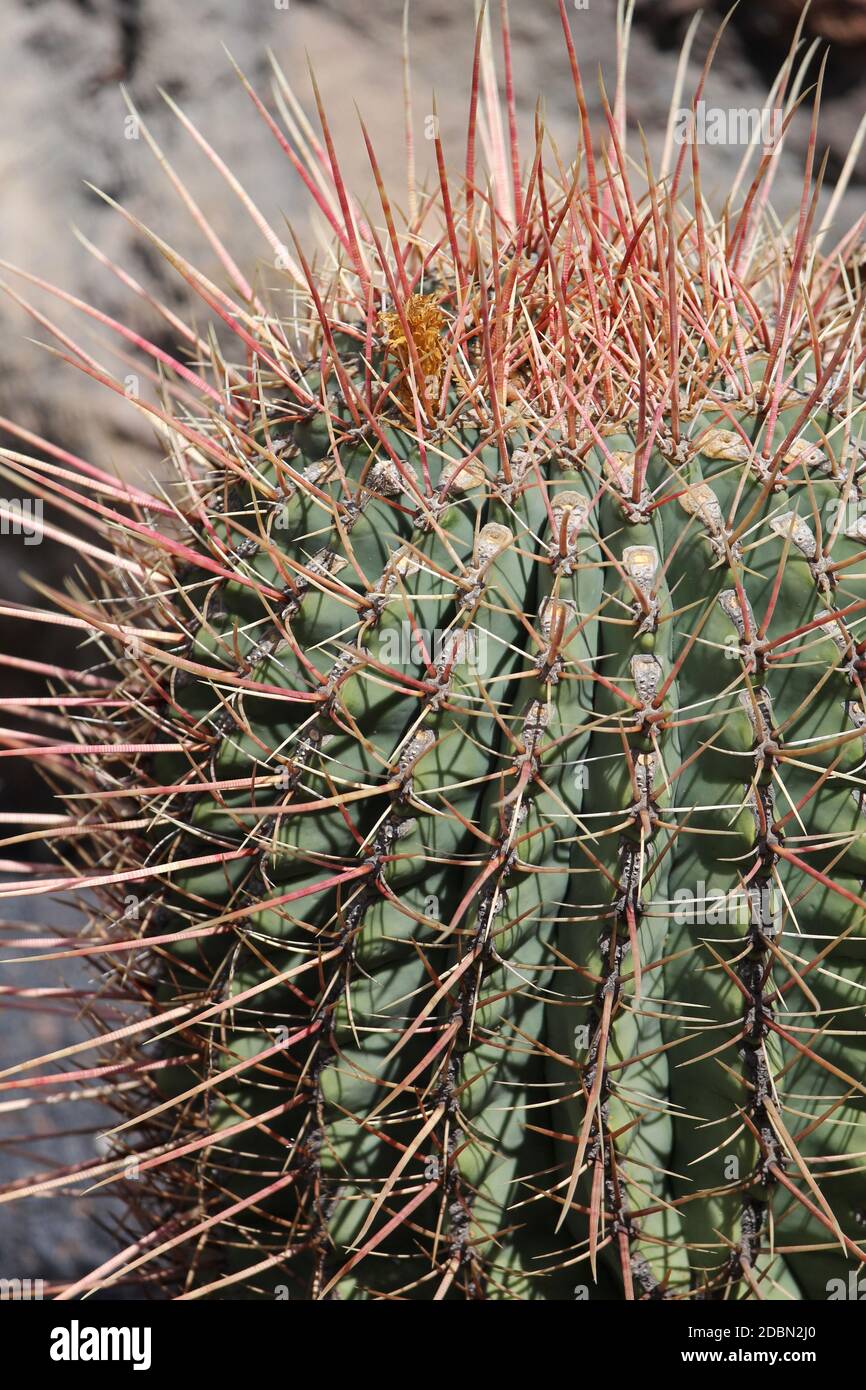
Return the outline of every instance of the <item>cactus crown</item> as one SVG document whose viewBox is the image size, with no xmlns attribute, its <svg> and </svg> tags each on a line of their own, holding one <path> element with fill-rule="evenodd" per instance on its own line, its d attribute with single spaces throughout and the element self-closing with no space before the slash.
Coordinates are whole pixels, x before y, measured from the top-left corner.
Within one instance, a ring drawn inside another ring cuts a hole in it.
<svg viewBox="0 0 866 1390">
<path fill-rule="evenodd" d="M 786 122 L 774 147 L 749 149 L 726 208 L 714 216 L 701 199 L 697 147 L 668 140 L 661 169 L 627 154 L 622 85 L 594 151 L 575 48 L 560 5 L 580 119 L 577 158 L 565 165 L 538 122 L 527 160 L 518 151 L 506 9 L 502 29 L 507 103 L 500 113 L 483 20 L 473 56 L 465 169 L 449 179 L 437 133 L 435 180 L 399 205 L 387 195 L 368 139 L 381 209 L 362 210 L 344 186 L 324 111 L 318 138 L 277 73 L 287 134 L 241 76 L 255 108 L 309 188 L 332 239 L 317 264 L 277 235 L 235 180 L 230 185 L 268 245 L 270 266 L 252 285 L 212 232 L 224 275 L 217 285 L 141 225 L 212 317 L 211 329 L 157 305 L 181 343 L 176 356 L 82 303 L 76 307 L 140 352 L 153 390 L 130 403 L 155 426 L 170 473 L 147 491 L 41 440 L 37 456 L 4 449 L 3 473 L 85 528 L 79 584 L 48 611 L 83 630 L 88 668 L 77 673 L 40 663 L 57 694 L 46 734 L 5 736 L 10 750 L 38 759 L 69 799 L 47 831 L 64 867 L 47 880 L 6 884 L 3 894 L 76 891 L 90 907 L 80 938 L 53 944 L 53 956 L 84 958 L 106 973 L 87 1005 L 96 1030 L 63 1060 L 39 1056 L 0 1080 L 40 1099 L 74 1082 L 119 1110 L 110 1157 L 18 1186 L 15 1199 L 84 1182 L 123 1187 L 135 1229 L 116 1259 L 66 1291 L 72 1295 L 143 1276 L 190 1295 L 394 1298 L 672 1298 L 814 1296 L 829 1277 L 865 1258 L 856 1214 L 863 1121 L 863 740 L 862 297 L 853 232 L 825 251 L 811 141 L 801 208 L 790 236 L 775 227 L 766 201 L 801 81 L 792 51 L 773 90 Z M 122 383 L 34 308 L 73 364 L 121 394 Z"/>
</svg>

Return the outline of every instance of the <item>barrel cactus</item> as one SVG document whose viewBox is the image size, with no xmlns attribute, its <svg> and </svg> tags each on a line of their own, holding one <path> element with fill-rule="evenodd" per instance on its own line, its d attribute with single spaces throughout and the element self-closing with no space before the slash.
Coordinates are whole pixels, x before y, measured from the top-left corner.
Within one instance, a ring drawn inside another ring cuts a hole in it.
<svg viewBox="0 0 866 1390">
<path fill-rule="evenodd" d="M 527 159 L 518 151 L 507 24 L 503 26 L 506 103 L 500 114 L 483 22 L 474 49 L 465 168 L 449 178 L 434 122 L 437 178 L 399 204 L 387 194 L 368 141 L 381 207 L 363 210 L 344 186 L 324 112 L 317 138 L 278 77 L 289 134 L 243 80 L 254 106 L 310 189 L 333 241 L 317 261 L 273 230 L 230 174 L 228 184 L 269 244 L 269 262 L 252 283 L 211 232 L 224 273 L 217 285 L 142 225 L 213 322 L 165 310 L 181 346 L 176 356 L 85 305 L 78 306 L 140 351 L 154 389 L 131 400 L 158 430 L 161 458 L 149 491 L 41 441 L 42 458 L 6 449 L 2 471 L 95 534 L 74 543 L 89 577 L 49 609 L 83 629 L 85 668 L 77 674 L 42 663 L 56 699 L 45 735 L 6 734 L 9 751 L 42 760 L 66 807 L 43 834 L 65 865 L 38 890 L 79 893 L 89 912 L 80 938 L 53 947 L 104 972 L 86 1008 L 96 1029 L 63 1063 L 42 1057 L 2 1073 L 2 1088 L 94 1087 L 119 1110 L 108 1148 L 84 1168 L 19 1183 L 5 1199 L 101 1184 L 125 1196 L 129 1213 L 116 1257 L 63 1292 L 69 1297 L 140 1278 L 180 1298 L 421 1299 L 814 1299 L 863 1262 L 864 736 L 863 294 L 855 228 L 829 250 L 811 142 L 800 214 L 781 231 L 767 196 L 802 81 L 792 53 L 771 95 L 783 123 L 716 216 L 700 196 L 698 145 L 669 138 L 660 169 L 627 156 L 622 88 L 595 149 L 565 7 L 561 9 L 580 118 L 577 158 L 564 168 L 539 122 Z M 114 391 L 125 385 L 64 334 L 63 354 Z"/>
</svg>

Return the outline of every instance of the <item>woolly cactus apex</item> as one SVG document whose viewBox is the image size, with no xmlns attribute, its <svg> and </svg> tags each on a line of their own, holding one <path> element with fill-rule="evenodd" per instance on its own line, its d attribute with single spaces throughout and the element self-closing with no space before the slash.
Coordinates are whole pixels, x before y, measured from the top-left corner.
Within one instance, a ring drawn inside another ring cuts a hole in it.
<svg viewBox="0 0 866 1390">
<path fill-rule="evenodd" d="M 86 960 L 105 975 L 86 1007 L 98 1030 L 63 1060 L 39 1056 L 1 1076 L 36 1105 L 75 1083 L 118 1109 L 110 1154 L 4 1192 L 15 1200 L 101 1183 L 126 1196 L 130 1214 L 115 1259 L 65 1291 L 70 1296 L 142 1277 L 187 1296 L 454 1299 L 634 1298 L 811 1298 L 863 1261 L 861 1156 L 864 1148 L 864 734 L 863 296 L 851 233 L 826 250 L 809 155 L 800 214 L 788 235 L 765 210 L 780 148 L 749 150 L 729 204 L 711 214 L 700 197 L 695 147 L 670 148 L 660 171 L 632 172 L 619 91 L 602 149 L 592 152 L 577 61 L 562 11 L 581 121 L 575 164 L 564 168 L 542 131 L 524 159 L 508 84 L 509 157 L 479 26 L 464 171 L 449 177 L 436 139 L 438 181 L 400 206 L 381 190 L 381 215 L 360 209 L 343 183 L 323 114 L 323 144 L 284 134 L 252 91 L 253 104 L 311 190 L 333 238 L 326 256 L 289 253 L 236 182 L 231 185 L 278 260 L 252 287 L 218 241 L 224 281 L 216 286 L 142 226 L 213 317 L 170 315 L 178 357 L 82 304 L 77 307 L 140 351 L 153 392 L 131 403 L 157 427 L 164 481 L 149 493 L 42 442 L 47 459 L 5 450 L 3 473 L 84 528 L 78 585 L 42 616 L 82 628 L 85 671 L 43 667 L 55 696 L 44 733 L 5 735 L 8 751 L 41 761 L 66 807 L 42 836 L 64 865 L 52 876 L 5 885 L 3 895 L 76 890 L 89 915 L 79 938 L 52 943 L 52 954 Z M 123 385 L 65 335 L 67 359 L 122 394 Z M 774 91 L 787 114 L 799 85 L 792 55 Z M 494 154 L 488 179 L 474 164 L 477 131 Z"/>
</svg>

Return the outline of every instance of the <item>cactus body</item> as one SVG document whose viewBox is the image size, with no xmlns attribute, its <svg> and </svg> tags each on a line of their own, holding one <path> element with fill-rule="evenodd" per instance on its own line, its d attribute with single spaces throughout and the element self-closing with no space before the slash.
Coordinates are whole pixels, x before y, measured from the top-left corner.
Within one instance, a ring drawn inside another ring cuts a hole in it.
<svg viewBox="0 0 866 1390">
<path fill-rule="evenodd" d="M 487 202 L 469 165 L 461 195 L 444 184 L 402 237 L 383 199 L 387 249 L 335 180 L 333 265 L 313 273 L 298 254 L 307 310 L 294 321 L 179 267 L 247 354 L 236 362 L 199 337 L 212 371 L 194 410 L 179 374 L 155 411 L 177 469 L 166 507 L 137 495 L 125 506 L 82 485 L 76 504 L 109 532 L 125 566 L 67 605 L 104 648 L 87 680 L 124 697 L 98 740 L 80 720 L 75 771 L 91 847 L 78 878 L 107 903 L 89 930 L 118 941 L 117 905 L 135 884 L 142 901 L 117 973 L 162 1041 L 155 1052 L 128 1038 L 119 1045 L 141 1087 L 126 1098 L 117 1166 L 137 1160 L 134 1208 L 163 1232 L 121 1265 L 162 1269 L 169 1283 L 220 1296 L 403 1298 L 815 1297 L 864 1258 L 858 1224 L 863 1122 L 864 698 L 859 634 L 866 605 L 861 497 L 862 308 L 844 256 L 812 254 L 810 191 L 790 242 L 774 241 L 750 197 L 715 224 L 676 165 L 672 192 L 631 186 L 616 134 L 601 172 L 585 143 L 575 175 L 553 177 L 540 140 L 530 170 Z"/>
</svg>

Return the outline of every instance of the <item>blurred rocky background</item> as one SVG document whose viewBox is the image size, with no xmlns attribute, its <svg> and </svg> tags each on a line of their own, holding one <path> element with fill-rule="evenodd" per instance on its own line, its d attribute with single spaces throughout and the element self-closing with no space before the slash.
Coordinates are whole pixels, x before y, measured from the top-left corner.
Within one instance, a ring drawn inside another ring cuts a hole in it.
<svg viewBox="0 0 866 1390">
<path fill-rule="evenodd" d="M 104 190 L 218 280 L 214 256 L 127 114 L 121 83 L 207 217 L 248 275 L 272 265 L 267 246 L 159 95 L 162 87 L 206 135 L 277 229 L 286 218 L 304 239 L 313 236 L 303 189 L 277 145 L 265 130 L 231 70 L 225 47 L 263 97 L 270 95 L 270 48 L 310 111 L 307 53 L 316 72 L 345 174 L 363 198 L 373 193 L 354 103 L 367 121 L 385 176 L 397 190 L 403 175 L 401 63 L 402 0 L 97 0 L 4 0 L 0 72 L 0 259 L 40 275 L 173 346 L 143 301 L 130 297 L 73 236 L 73 226 L 169 305 L 178 303 L 178 282 L 155 252 L 89 186 Z M 0 417 L 9 417 L 121 476 L 146 475 L 160 455 L 145 422 L 125 403 L 33 343 L 50 336 L 0 294 Z M 445 153 L 462 158 L 474 15 L 473 0 L 412 0 L 410 15 L 415 141 L 422 174 L 432 151 L 423 134 L 435 91 Z M 106 1199 L 59 1197 L 0 1205 L 0 1277 L 68 1278 L 91 1267 L 115 1247 L 99 1223 Z M 818 145 L 830 148 L 829 174 L 836 175 L 852 147 L 865 106 L 866 0 L 814 0 L 803 30 L 806 43 L 816 43 L 808 81 L 817 78 L 819 55 L 831 40 Z M 577 125 L 556 0 L 510 0 L 519 121 L 528 134 L 538 97 L 565 162 L 571 158 Z M 722 39 L 705 95 L 708 107 L 760 108 L 800 17 L 800 0 L 742 3 Z M 655 158 L 661 149 L 681 39 L 699 6 L 691 0 L 638 0 L 631 37 L 627 118 L 630 129 L 643 128 Z M 82 1134 L 81 1106 L 41 1108 L 37 1126 L 27 1111 L 0 1109 L 0 1187 L 27 1171 L 95 1158 L 94 1140 Z M 614 88 L 616 0 L 565 0 L 595 119 L 600 115 L 596 76 L 600 67 L 609 94 Z M 64 1045 L 86 1028 L 72 1006 L 13 1008 L 0 1008 L 0 1054 L 4 1059 Z M 16 536 L 1 535 L 0 604 L 32 599 L 22 571 L 58 586 L 76 563 L 74 552 L 49 544 L 25 547 Z M 0 616 L 0 649 L 73 665 L 77 648 L 62 631 Z M 810 119 L 807 102 L 797 115 L 783 155 L 772 199 L 781 218 L 797 212 Z M 2 761 L 2 808 L 45 810 L 47 797 L 30 764 Z M 734 180 L 742 148 L 704 147 L 704 195 L 717 207 Z M 2 271 L 2 278 L 49 312 L 88 349 L 95 343 L 89 323 Z M 707 3 L 688 72 L 687 100 L 727 4 Z M 65 929 L 72 919 L 67 907 L 28 898 L 6 915 Z M 836 222 L 840 233 L 863 211 L 866 156 L 862 150 Z M 62 970 L 48 965 L 3 967 L 4 982 L 61 985 Z M 35 694 L 35 682 L 2 670 L 0 696 Z M 60 1146 L 26 1138 L 38 1126 L 46 1133 L 71 1130 Z M 23 446 L 0 430 L 0 442 Z"/>
</svg>

